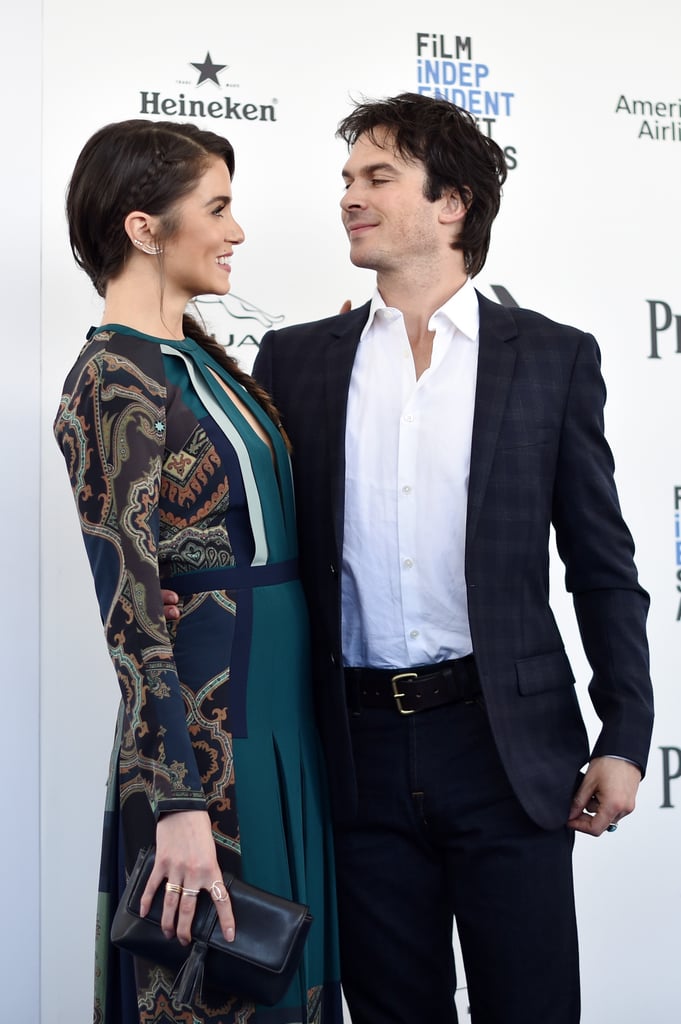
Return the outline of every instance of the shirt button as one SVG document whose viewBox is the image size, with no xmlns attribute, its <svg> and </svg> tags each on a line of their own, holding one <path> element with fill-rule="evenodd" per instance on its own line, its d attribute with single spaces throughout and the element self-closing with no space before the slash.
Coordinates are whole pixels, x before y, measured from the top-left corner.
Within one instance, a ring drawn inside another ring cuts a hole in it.
<svg viewBox="0 0 681 1024">
<path fill-rule="evenodd" d="M 413 567 L 413 560 L 409 558 L 405 558 L 407 559 L 404 559 L 403 564 L 404 568 L 409 569 L 409 568 Z"/>
<path fill-rule="evenodd" d="M 414 639 L 418 637 L 419 635 L 419 631 L 415 629 L 410 631 L 410 638 Z"/>
<path fill-rule="evenodd" d="M 405 495 L 411 493 L 412 488 L 408 485 L 404 485 L 406 486 L 403 486 L 402 491 Z"/>
<path fill-rule="evenodd" d="M 414 415 L 412 414 L 405 414 L 404 419 L 404 421 L 410 423 L 414 421 Z"/>
</svg>

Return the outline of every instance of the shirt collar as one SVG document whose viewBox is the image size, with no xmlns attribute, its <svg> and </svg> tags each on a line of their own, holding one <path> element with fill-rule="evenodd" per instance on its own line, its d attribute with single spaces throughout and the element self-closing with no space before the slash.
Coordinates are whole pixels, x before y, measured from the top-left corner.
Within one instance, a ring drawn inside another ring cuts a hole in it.
<svg viewBox="0 0 681 1024">
<path fill-rule="evenodd" d="M 470 276 L 461 288 L 456 291 L 439 309 L 434 312 L 429 322 L 429 329 L 436 330 L 438 318 L 445 317 L 458 330 L 472 341 L 477 341 L 479 332 L 479 307 L 477 294 Z M 361 341 L 371 328 L 378 311 L 392 309 L 387 307 L 380 293 L 376 287 L 373 294 L 368 317 L 360 338 Z"/>
<path fill-rule="evenodd" d="M 450 297 L 432 316 L 429 325 L 431 330 L 436 329 L 438 317 L 446 317 L 454 327 L 472 341 L 477 341 L 479 333 L 479 324 L 480 320 L 478 298 L 471 278 L 469 277 L 461 288 Z"/>
</svg>

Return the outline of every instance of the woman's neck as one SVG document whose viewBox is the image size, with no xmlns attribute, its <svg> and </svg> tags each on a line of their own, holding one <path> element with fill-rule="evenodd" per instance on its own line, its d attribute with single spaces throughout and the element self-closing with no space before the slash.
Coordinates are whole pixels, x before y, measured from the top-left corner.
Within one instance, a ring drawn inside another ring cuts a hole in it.
<svg viewBox="0 0 681 1024">
<path fill-rule="evenodd" d="M 158 287 L 149 287 L 149 282 L 132 280 L 124 278 L 109 283 L 107 287 L 102 324 L 117 323 L 127 326 L 145 334 L 170 340 L 181 340 L 184 336 L 182 320 L 186 305 L 185 299 L 173 300 L 167 295 L 161 295 Z"/>
</svg>

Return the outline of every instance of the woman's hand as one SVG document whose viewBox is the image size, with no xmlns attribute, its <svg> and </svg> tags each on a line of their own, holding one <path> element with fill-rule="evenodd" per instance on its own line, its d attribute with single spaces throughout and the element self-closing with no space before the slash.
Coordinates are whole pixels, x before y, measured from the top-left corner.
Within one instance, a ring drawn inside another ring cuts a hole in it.
<svg viewBox="0 0 681 1024">
<path fill-rule="evenodd" d="M 165 936 L 171 939 L 175 934 L 182 945 L 188 945 L 191 940 L 191 928 L 198 892 L 202 889 L 209 890 L 215 902 L 222 931 L 226 941 L 233 941 L 235 933 L 235 923 L 228 894 L 222 880 L 222 871 L 218 864 L 209 815 L 204 811 L 183 811 L 165 814 L 157 823 L 155 864 L 140 903 L 140 914 L 144 917 L 148 911 L 157 888 L 167 882 L 177 889 L 165 889 L 161 926 Z"/>
</svg>

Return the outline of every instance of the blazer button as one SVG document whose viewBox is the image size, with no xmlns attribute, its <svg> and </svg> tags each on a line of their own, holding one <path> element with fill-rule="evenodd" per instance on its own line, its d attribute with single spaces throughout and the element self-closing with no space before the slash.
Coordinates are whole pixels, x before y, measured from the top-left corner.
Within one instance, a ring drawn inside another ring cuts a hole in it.
<svg viewBox="0 0 681 1024">
<path fill-rule="evenodd" d="M 334 564 L 330 564 L 329 569 L 330 573 L 334 576 L 338 575 L 337 574 L 337 570 L 335 565 Z"/>
<path fill-rule="evenodd" d="M 335 667 L 337 664 L 337 660 L 335 654 L 331 651 L 330 658 L 331 665 Z"/>
</svg>

